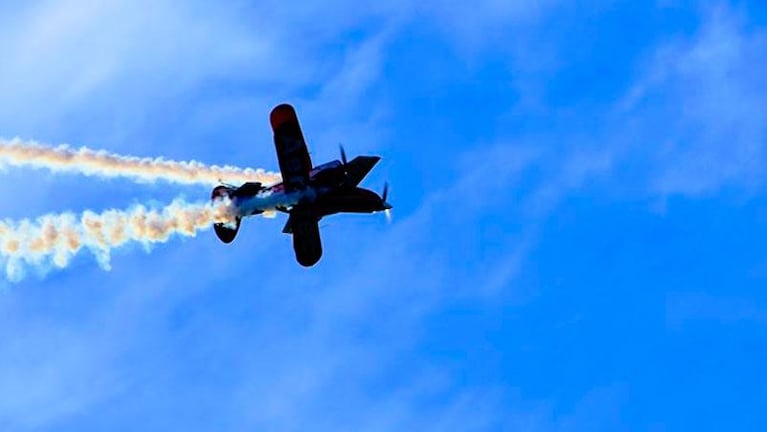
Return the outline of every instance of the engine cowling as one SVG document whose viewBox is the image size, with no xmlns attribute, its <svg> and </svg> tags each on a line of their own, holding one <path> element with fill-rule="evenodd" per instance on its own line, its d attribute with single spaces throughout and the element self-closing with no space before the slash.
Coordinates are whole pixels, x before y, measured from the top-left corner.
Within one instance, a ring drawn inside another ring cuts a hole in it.
<svg viewBox="0 0 767 432">
<path fill-rule="evenodd" d="M 221 223 L 215 223 L 213 224 L 215 232 L 220 241 L 227 244 L 232 242 L 235 238 L 239 229 L 241 221 L 241 217 L 237 217 L 233 228 L 231 224 Z M 225 185 L 221 185 L 214 188 L 211 194 L 211 200 L 213 201 L 225 197 L 232 197 L 233 190 Z"/>
</svg>

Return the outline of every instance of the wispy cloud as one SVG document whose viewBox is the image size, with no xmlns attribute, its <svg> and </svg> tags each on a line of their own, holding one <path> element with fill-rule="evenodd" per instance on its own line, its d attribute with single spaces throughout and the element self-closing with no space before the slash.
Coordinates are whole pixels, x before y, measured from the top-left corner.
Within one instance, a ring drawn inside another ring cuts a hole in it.
<svg viewBox="0 0 767 432">
<path fill-rule="evenodd" d="M 6 342 L 0 347 L 0 380 L 3 384 L 3 391 L 0 397 L 0 427 L 7 430 L 35 430 L 77 413 L 83 409 L 120 391 L 119 378 L 108 366 L 113 359 L 113 345 L 96 326 L 83 322 L 74 327 L 48 317 L 21 317 L 8 310 L 7 305 L 0 304 L 0 310 L 5 311 L 0 321 L 0 334 Z"/>
<path fill-rule="evenodd" d="M 209 78 L 224 72 L 230 76 L 236 71 L 245 74 L 253 71 L 253 66 L 263 67 L 264 43 L 232 15 L 232 9 L 211 8 L 195 2 L 178 7 L 166 1 L 137 3 L 115 0 L 90 7 L 79 1 L 64 3 L 44 1 L 29 4 L 26 8 L 4 16 L 0 39 L 3 43 L 6 66 L 0 73 L 0 84 L 3 112 L 5 116 L 34 109 L 50 114 L 81 106 L 86 96 L 91 104 L 102 95 L 120 93 L 129 99 L 161 87 L 166 94 L 203 78 Z"/>
<path fill-rule="evenodd" d="M 698 196 L 714 192 L 725 186 L 738 186 L 750 189 L 763 185 L 765 167 L 763 163 L 767 128 L 763 120 L 767 114 L 767 78 L 758 72 L 767 68 L 767 33 L 761 28 L 747 25 L 746 18 L 735 10 L 721 5 L 705 9 L 700 29 L 691 40 L 676 40 L 659 48 L 652 59 L 645 76 L 633 89 L 624 103 L 630 122 L 640 121 L 641 127 L 652 132 L 640 134 L 643 142 L 636 144 L 635 151 L 653 151 L 654 177 L 652 187 L 662 194 L 680 194 Z"/>
</svg>

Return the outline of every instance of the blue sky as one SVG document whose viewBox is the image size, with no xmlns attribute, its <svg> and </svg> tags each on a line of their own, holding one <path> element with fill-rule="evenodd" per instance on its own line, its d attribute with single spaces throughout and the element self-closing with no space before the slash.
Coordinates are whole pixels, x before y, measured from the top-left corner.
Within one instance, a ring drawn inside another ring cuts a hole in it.
<svg viewBox="0 0 767 432">
<path fill-rule="evenodd" d="M 340 215 L 323 222 L 324 259 L 313 269 L 296 265 L 288 237 L 280 233 L 284 218 L 247 220 L 235 244 L 223 246 L 210 231 L 145 250 L 136 245 L 115 252 L 108 273 L 88 254 L 79 255 L 71 267 L 14 283 L 0 280 L 0 431 L 190 430 L 249 431 L 581 431 L 764 430 L 767 424 L 764 364 L 767 337 L 765 156 L 767 138 L 767 9 L 761 1 L 476 1 L 460 6 L 396 0 L 363 8 L 345 0 L 295 3 L 120 0 L 101 2 L 0 2 L 0 136 L 88 146 L 123 153 L 277 169 L 267 114 L 277 102 L 295 104 L 316 164 L 336 157 L 340 141 L 350 154 L 381 154 L 383 159 L 364 184 L 376 190 L 389 180 L 395 217 Z M 30 170 L 3 170 L 1 217 L 31 217 L 50 211 L 121 208 L 140 202 L 161 204 L 180 194 L 190 200 L 207 199 L 208 189 L 165 185 L 145 186 Z"/>
</svg>

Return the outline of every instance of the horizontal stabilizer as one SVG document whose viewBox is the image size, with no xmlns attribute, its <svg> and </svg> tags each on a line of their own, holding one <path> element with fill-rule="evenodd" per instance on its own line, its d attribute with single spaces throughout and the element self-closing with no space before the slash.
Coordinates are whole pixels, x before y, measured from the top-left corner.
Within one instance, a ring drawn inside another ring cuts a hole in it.
<svg viewBox="0 0 767 432">
<path fill-rule="evenodd" d="M 235 238 L 237 234 L 240 227 L 241 219 L 238 217 L 236 221 L 234 228 L 229 225 L 221 223 L 214 223 L 214 229 L 217 236 L 223 243 L 231 243 Z"/>
<path fill-rule="evenodd" d="M 224 243 L 231 243 L 235 238 L 239 229 L 241 221 L 241 218 L 237 217 L 234 225 L 222 223 L 214 223 L 214 230 L 218 238 Z M 236 190 L 226 185 L 219 185 L 212 190 L 211 197 L 211 201 L 215 202 L 220 199 L 225 198 L 232 198 L 233 194 L 236 194 Z M 258 184 L 260 188 L 260 183 L 245 183 L 248 185 Z"/>
</svg>

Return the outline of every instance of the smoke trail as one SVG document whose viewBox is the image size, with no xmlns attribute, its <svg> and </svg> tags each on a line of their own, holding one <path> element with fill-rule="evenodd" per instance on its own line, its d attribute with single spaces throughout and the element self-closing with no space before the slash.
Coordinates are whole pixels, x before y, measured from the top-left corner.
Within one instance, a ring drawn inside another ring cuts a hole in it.
<svg viewBox="0 0 767 432">
<path fill-rule="evenodd" d="M 79 218 L 71 213 L 45 215 L 34 221 L 26 219 L 19 222 L 9 221 L 0 221 L 0 257 L 6 258 L 6 274 L 10 280 L 20 280 L 24 275 L 25 265 L 44 270 L 51 265 L 61 268 L 68 266 L 73 256 L 86 248 L 92 251 L 103 268 L 109 269 L 110 251 L 131 242 L 138 242 L 148 246 L 154 243 L 164 243 L 174 234 L 189 237 L 195 236 L 198 231 L 210 228 L 214 222 L 230 222 L 232 218 L 230 202 L 226 200 L 218 200 L 212 203 L 187 203 L 180 199 L 161 209 L 150 209 L 142 205 L 135 206 L 128 210 L 109 210 L 99 214 L 89 211 L 82 213 Z"/>
<path fill-rule="evenodd" d="M 26 141 L 16 138 L 9 141 L 0 138 L 0 168 L 4 165 L 17 166 L 29 166 L 49 169 L 55 172 L 75 172 L 87 175 L 106 177 L 127 177 L 146 182 L 153 182 L 160 179 L 171 182 L 185 184 L 201 184 L 214 185 L 222 181 L 234 183 L 244 183 L 248 181 L 256 181 L 268 184 L 280 181 L 282 177 L 277 173 L 267 172 L 261 169 L 243 169 L 231 166 L 209 166 L 197 161 L 174 161 L 161 158 L 142 158 L 115 154 L 83 147 L 75 149 L 67 145 L 50 146 L 31 141 Z"/>
</svg>

